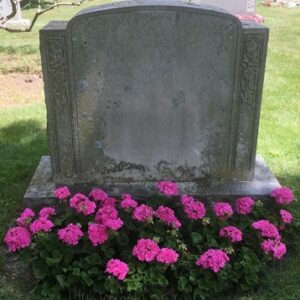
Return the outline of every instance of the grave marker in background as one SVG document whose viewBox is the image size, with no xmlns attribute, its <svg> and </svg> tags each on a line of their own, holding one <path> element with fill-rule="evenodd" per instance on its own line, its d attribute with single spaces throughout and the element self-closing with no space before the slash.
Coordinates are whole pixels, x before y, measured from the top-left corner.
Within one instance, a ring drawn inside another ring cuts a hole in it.
<svg viewBox="0 0 300 300">
<path fill-rule="evenodd" d="M 16 30 L 29 28 L 29 27 L 31 23 L 29 19 L 24 19 L 22 18 L 20 4 L 21 0 L 16 0 L 16 13 L 14 17 L 9 19 L 6 21 L 7 17 L 13 12 L 13 9 L 12 4 L 10 0 L 0 0 L 0 23 L 4 23 L 5 27 L 11 30 Z"/>
</svg>

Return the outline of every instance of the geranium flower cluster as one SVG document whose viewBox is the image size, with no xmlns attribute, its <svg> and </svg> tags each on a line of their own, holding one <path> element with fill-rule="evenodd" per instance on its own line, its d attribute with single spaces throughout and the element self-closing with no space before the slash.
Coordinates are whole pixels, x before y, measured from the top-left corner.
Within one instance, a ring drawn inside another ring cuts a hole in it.
<svg viewBox="0 0 300 300">
<path fill-rule="evenodd" d="M 155 216 L 166 223 L 167 225 L 171 226 L 176 229 L 182 226 L 180 222 L 175 215 L 175 212 L 171 208 L 163 206 L 159 206 L 155 213 Z"/>
<path fill-rule="evenodd" d="M 69 190 L 66 186 L 58 188 L 57 188 L 54 193 L 56 198 L 62 200 L 66 199 L 71 196 L 71 192 Z"/>
<path fill-rule="evenodd" d="M 281 242 L 281 236 L 276 226 L 271 223 L 267 220 L 259 220 L 261 221 L 254 222 L 252 225 L 253 228 L 259 231 L 261 236 L 268 239 L 262 241 L 261 246 L 262 250 L 267 254 L 271 254 L 274 258 L 279 259 L 281 259 L 286 252 L 286 246 L 285 244 Z"/>
<path fill-rule="evenodd" d="M 7 244 L 9 253 L 10 252 L 14 252 L 22 248 L 28 247 L 30 245 L 31 241 L 31 234 L 28 229 L 24 228 L 26 227 L 17 226 L 10 229 L 8 231 L 5 236 L 4 241 Z"/>
<path fill-rule="evenodd" d="M 18 217 L 16 221 L 19 226 L 23 226 L 24 227 L 29 226 L 29 223 L 30 225 L 32 219 L 35 215 L 35 214 L 30 208 L 27 208 L 21 213 L 20 217 Z"/>
<path fill-rule="evenodd" d="M 40 218 L 34 221 L 30 224 L 30 231 L 34 234 L 36 234 L 43 231 L 44 232 L 50 232 L 54 225 L 48 218 L 44 217 L 40 217 Z"/>
<path fill-rule="evenodd" d="M 281 259 L 287 251 L 286 246 L 285 244 L 277 240 L 267 239 L 268 240 L 264 240 L 261 244 L 261 247 L 266 254 L 271 254 L 274 258 L 279 259 Z"/>
<path fill-rule="evenodd" d="M 159 189 L 160 193 L 166 196 L 177 196 L 179 194 L 179 190 L 176 183 L 169 181 L 161 181 L 157 183 L 157 188 Z"/>
<path fill-rule="evenodd" d="M 243 198 L 238 198 L 235 203 L 236 210 L 238 214 L 245 215 L 250 214 L 253 209 L 255 202 L 252 198 L 248 197 L 241 197 Z"/>
<path fill-rule="evenodd" d="M 122 194 L 122 196 L 121 207 L 124 209 L 133 209 L 137 207 L 138 205 L 137 201 L 133 200 L 130 194 Z"/>
<path fill-rule="evenodd" d="M 32 209 L 26 208 L 16 220 L 18 226 L 13 228 L 9 229 L 4 238 L 4 242 L 7 244 L 9 252 L 14 252 L 20 249 L 27 247 L 31 244 L 32 236 L 41 232 L 50 232 L 54 226 L 53 222 L 48 219 L 51 215 L 55 215 L 56 213 L 55 209 L 51 207 L 44 207 L 39 212 L 39 217 L 34 221 L 35 214 Z"/>
<path fill-rule="evenodd" d="M 261 236 L 267 238 L 271 238 L 276 240 L 280 240 L 281 238 L 281 237 L 277 228 L 277 227 L 267 220 L 261 220 L 254 222 L 252 225 L 253 228 L 259 231 Z"/>
<path fill-rule="evenodd" d="M 127 264 L 118 259 L 111 259 L 107 262 L 106 267 L 106 272 L 116 277 L 120 280 L 124 280 L 127 275 L 129 271 L 129 268 Z"/>
<path fill-rule="evenodd" d="M 73 246 L 78 244 L 80 239 L 83 237 L 83 233 L 79 225 L 77 224 L 71 224 L 73 223 L 69 224 L 64 228 L 58 230 L 58 238 L 68 245 L 73 245 Z"/>
<path fill-rule="evenodd" d="M 154 240 L 148 239 L 140 239 L 134 247 L 132 253 L 134 256 L 138 258 L 138 260 L 147 262 L 151 262 L 155 260 L 161 263 L 169 265 L 169 264 L 173 264 L 177 262 L 179 256 L 177 252 L 170 248 L 161 248 L 161 250 L 159 246 Z"/>
<path fill-rule="evenodd" d="M 272 191 L 271 196 L 272 197 L 274 198 L 277 204 L 282 205 L 290 204 L 294 199 L 293 191 L 290 189 L 286 187 L 280 187 L 282 188 L 277 188 Z"/>
<path fill-rule="evenodd" d="M 217 217 L 222 220 L 225 220 L 232 216 L 233 212 L 233 210 L 230 204 L 225 202 L 218 202 L 214 204 L 213 209 L 214 212 Z"/>
<path fill-rule="evenodd" d="M 76 193 L 70 200 L 70 207 L 74 208 L 78 213 L 82 213 L 87 216 L 88 215 L 90 215 L 94 213 L 96 209 L 96 203 L 92 201 L 82 193 Z"/>
<path fill-rule="evenodd" d="M 108 194 L 106 192 L 99 188 L 95 188 L 89 193 L 89 197 L 91 197 L 94 201 L 98 201 L 103 202 L 108 198 Z"/>
<path fill-rule="evenodd" d="M 219 235 L 221 237 L 227 238 L 233 243 L 242 241 L 242 237 L 243 235 L 241 230 L 234 226 L 226 226 L 220 230 Z"/>
<path fill-rule="evenodd" d="M 51 207 L 45 207 L 41 209 L 39 213 L 39 216 L 42 218 L 49 218 L 51 216 L 56 215 L 56 211 L 55 208 Z"/>
<path fill-rule="evenodd" d="M 154 211 L 150 206 L 143 204 L 136 207 L 133 212 L 133 219 L 143 222 L 151 222 L 153 218 L 154 214 Z"/>
<path fill-rule="evenodd" d="M 91 224 L 89 224 L 88 231 L 88 236 L 94 247 L 102 244 L 106 242 L 108 239 L 108 231 L 106 226 L 101 224 L 93 223 Z"/>
<path fill-rule="evenodd" d="M 119 217 L 118 215 L 118 211 L 113 204 L 109 203 L 104 203 L 103 207 L 99 208 L 96 215 L 95 220 L 97 223 L 101 224 L 107 228 L 114 231 L 118 230 L 122 227 L 124 223 L 123 222 Z M 116 202 L 111 202 L 114 203 Z"/>
<path fill-rule="evenodd" d="M 199 201 L 197 201 L 191 196 L 183 195 L 181 198 L 181 203 L 183 206 L 184 212 L 186 213 L 187 217 L 193 220 L 200 220 L 204 218 L 206 213 L 206 211 L 205 207 L 203 203 Z"/>
<path fill-rule="evenodd" d="M 219 249 L 210 249 L 204 253 L 197 259 L 196 264 L 197 266 L 201 266 L 205 269 L 211 269 L 214 273 L 218 273 L 221 269 L 225 267 L 226 264 L 229 260 L 227 253 Z"/>
<path fill-rule="evenodd" d="M 285 224 L 290 224 L 292 222 L 293 218 L 292 214 L 289 212 L 285 210 L 281 209 L 280 211 L 281 221 Z"/>
</svg>

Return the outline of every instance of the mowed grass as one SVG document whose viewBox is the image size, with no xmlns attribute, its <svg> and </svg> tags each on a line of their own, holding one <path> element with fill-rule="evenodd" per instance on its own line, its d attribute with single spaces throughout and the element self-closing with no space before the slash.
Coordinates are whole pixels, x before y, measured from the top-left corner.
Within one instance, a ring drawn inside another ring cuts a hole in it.
<svg viewBox="0 0 300 300">
<path fill-rule="evenodd" d="M 80 6 L 60 6 L 47 12 L 39 17 L 32 31 L 23 33 L 10 33 L 0 29 L 0 73 L 4 74 L 13 72 L 40 73 L 41 69 L 39 49 L 39 30 L 51 20 L 68 20 L 83 8 L 108 2 L 113 2 L 108 0 L 97 0 L 93 1 L 86 1 Z M 37 9 L 30 9 L 22 11 L 22 17 L 32 20 Z"/>
<path fill-rule="evenodd" d="M 266 24 L 270 29 L 270 37 L 266 70 L 258 146 L 258 152 L 262 154 L 282 184 L 294 189 L 296 196 L 300 199 L 300 53 L 300 10 L 296 9 L 259 7 L 259 13 L 266 17 Z M 44 105 L 41 98 L 41 103 L 35 103 L 10 107 L 0 108 L 0 238 L 2 239 L 4 232 L 19 212 L 22 205 L 22 197 L 41 156 L 48 153 L 46 134 L 46 114 Z M 0 73 L 17 72 L 40 73 L 38 30 L 49 21 L 53 19 L 68 19 L 85 6 L 95 5 L 104 1 L 87 2 L 83 7 L 62 7 L 51 11 L 41 17 L 32 33 L 12 34 L 0 30 Z M 261 287 L 254 293 L 245 297 L 237 296 L 236 299 L 255 300 L 283 299 L 285 300 L 300 299 L 300 238 L 295 236 L 295 241 L 299 241 L 299 245 L 289 257 L 266 271 L 261 280 Z M 12 280 L 8 273 L 0 271 L 0 299 L 25 299 L 24 290 L 24 284 L 21 279 Z M 296 219 L 300 218 L 300 203 L 294 203 L 293 209 Z M 24 12 L 25 17 L 33 15 L 34 9 Z"/>
</svg>

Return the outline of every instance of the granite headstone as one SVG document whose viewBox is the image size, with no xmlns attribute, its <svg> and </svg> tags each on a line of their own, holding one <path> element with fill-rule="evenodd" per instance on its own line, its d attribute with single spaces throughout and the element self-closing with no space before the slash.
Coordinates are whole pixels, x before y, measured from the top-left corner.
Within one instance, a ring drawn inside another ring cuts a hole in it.
<svg viewBox="0 0 300 300">
<path fill-rule="evenodd" d="M 190 2 L 164 1 L 134 1 L 108 4 L 85 9 L 69 21 L 52 21 L 40 31 L 42 62 L 45 86 L 51 166 L 49 157 L 43 157 L 25 197 L 29 204 L 51 196 L 56 185 L 70 185 L 76 190 L 98 185 L 116 196 L 125 191 L 131 193 L 136 197 L 147 197 L 155 194 L 155 181 L 167 179 L 179 182 L 182 192 L 208 198 L 223 197 L 234 197 L 238 195 L 266 196 L 271 190 L 279 185 L 261 157 L 256 157 L 256 147 L 268 36 L 268 28 L 255 23 L 241 22 L 234 16 L 219 8 Z"/>
</svg>

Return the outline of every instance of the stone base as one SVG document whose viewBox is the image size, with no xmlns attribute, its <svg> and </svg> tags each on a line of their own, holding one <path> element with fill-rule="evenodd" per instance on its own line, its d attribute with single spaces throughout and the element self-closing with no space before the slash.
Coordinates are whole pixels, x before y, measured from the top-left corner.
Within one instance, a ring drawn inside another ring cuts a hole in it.
<svg viewBox="0 0 300 300">
<path fill-rule="evenodd" d="M 257 156 L 254 174 L 254 179 L 251 181 L 239 181 L 207 182 L 179 182 L 178 184 L 182 193 L 185 194 L 193 195 L 202 200 L 207 200 L 226 199 L 231 200 L 241 196 L 250 196 L 256 199 L 267 199 L 273 189 L 281 186 L 261 156 Z M 55 185 L 52 179 L 51 165 L 49 156 L 43 156 L 38 166 L 26 192 L 24 196 L 24 205 L 28 207 L 37 207 L 49 204 L 53 204 L 57 201 L 54 196 Z M 131 193 L 135 199 L 145 199 L 157 195 L 157 191 L 155 187 L 155 182 L 135 182 L 133 183 L 119 183 L 118 185 L 107 183 L 101 187 L 112 196 L 118 196 L 123 193 Z M 78 184 L 75 186 L 71 187 L 72 192 L 88 192 L 94 185 Z"/>
<path fill-rule="evenodd" d="M 25 30 L 29 28 L 31 24 L 31 21 L 28 19 L 12 19 L 8 21 L 7 21 L 5 25 L 6 27 L 7 28 L 11 30 Z"/>
</svg>

